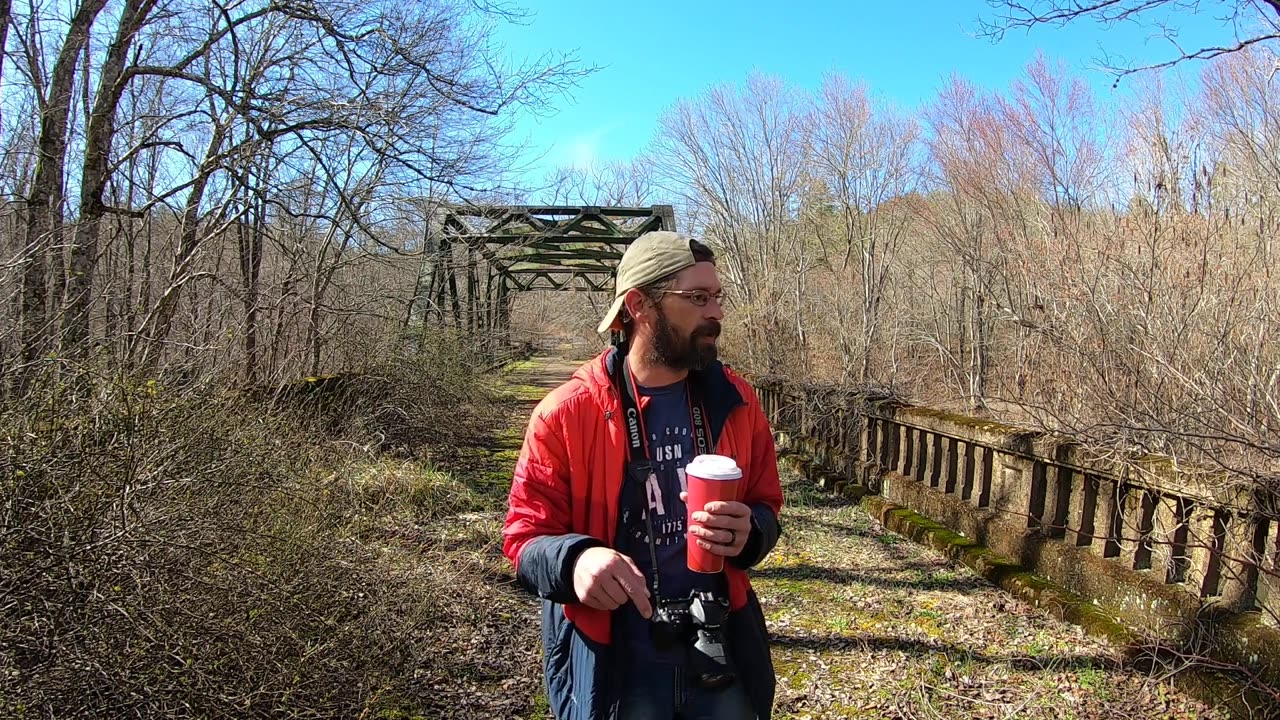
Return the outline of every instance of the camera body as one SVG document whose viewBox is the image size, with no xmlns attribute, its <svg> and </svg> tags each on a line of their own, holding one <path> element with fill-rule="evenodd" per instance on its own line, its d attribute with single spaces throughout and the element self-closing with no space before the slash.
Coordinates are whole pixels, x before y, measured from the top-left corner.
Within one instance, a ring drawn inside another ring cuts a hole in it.
<svg viewBox="0 0 1280 720">
<path fill-rule="evenodd" d="M 701 687 L 718 690 L 730 686 L 736 678 L 727 650 L 723 629 L 729 614 L 729 602 L 710 591 L 693 590 L 688 598 L 659 601 L 651 620 L 651 633 L 656 646 L 662 651 L 684 646 L 689 648 L 689 672 Z"/>
</svg>

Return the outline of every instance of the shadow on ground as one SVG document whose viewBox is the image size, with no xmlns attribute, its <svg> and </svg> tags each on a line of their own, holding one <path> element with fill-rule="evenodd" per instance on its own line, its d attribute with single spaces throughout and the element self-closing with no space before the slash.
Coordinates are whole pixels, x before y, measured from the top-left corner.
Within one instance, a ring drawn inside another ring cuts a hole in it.
<svg viewBox="0 0 1280 720">
<path fill-rule="evenodd" d="M 1044 672 L 1077 669 L 1094 669 L 1120 665 L 1107 653 L 1065 654 L 1052 653 L 1035 655 L 1013 653 L 1009 654 L 995 654 L 975 652 L 965 646 L 932 641 L 922 641 L 891 635 L 868 635 L 859 637 L 776 634 L 770 637 L 775 647 L 791 649 L 813 653 L 884 652 L 899 653 L 934 659 L 940 654 L 957 662 L 1003 665 L 1016 670 L 1032 672 Z"/>
<path fill-rule="evenodd" d="M 853 570 L 816 566 L 808 564 L 769 567 L 755 572 L 752 577 L 767 581 L 800 581 L 839 585 L 858 585 L 897 589 L 938 590 L 953 592 L 966 592 L 991 587 L 988 582 L 978 576 L 958 576 L 954 573 L 933 563 L 916 562 L 902 564 L 890 569 L 875 569 Z"/>
</svg>

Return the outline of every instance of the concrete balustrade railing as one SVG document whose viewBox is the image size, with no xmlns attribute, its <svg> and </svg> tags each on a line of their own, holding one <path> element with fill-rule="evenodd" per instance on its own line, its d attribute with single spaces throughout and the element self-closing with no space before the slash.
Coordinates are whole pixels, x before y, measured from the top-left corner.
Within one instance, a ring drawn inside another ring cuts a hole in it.
<svg viewBox="0 0 1280 720">
<path fill-rule="evenodd" d="M 1280 500 L 1246 481 L 1178 468 L 1166 458 L 1118 459 L 1092 453 L 1061 438 L 983 420 L 922 408 L 872 403 L 852 392 L 758 379 L 754 385 L 779 437 L 803 448 L 818 465 L 896 505 L 904 506 L 952 529 L 1095 603 L 1122 623 L 1154 639 L 1185 643 L 1204 633 L 1207 616 L 1235 630 L 1214 639 L 1230 655 L 1280 681 L 1275 621 L 1280 615 Z"/>
</svg>

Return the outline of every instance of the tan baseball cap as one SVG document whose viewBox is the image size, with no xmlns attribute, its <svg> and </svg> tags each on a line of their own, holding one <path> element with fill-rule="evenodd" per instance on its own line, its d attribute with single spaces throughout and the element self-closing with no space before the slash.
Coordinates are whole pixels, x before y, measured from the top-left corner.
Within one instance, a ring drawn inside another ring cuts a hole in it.
<svg viewBox="0 0 1280 720">
<path fill-rule="evenodd" d="M 626 294 L 629 290 L 650 284 L 695 264 L 696 260 L 691 249 L 692 236 L 670 231 L 654 231 L 643 234 L 631 243 L 620 260 L 616 273 L 615 299 L 598 327 L 598 333 L 605 333 L 611 330 L 620 330 L 622 326 L 619 316 Z"/>
</svg>

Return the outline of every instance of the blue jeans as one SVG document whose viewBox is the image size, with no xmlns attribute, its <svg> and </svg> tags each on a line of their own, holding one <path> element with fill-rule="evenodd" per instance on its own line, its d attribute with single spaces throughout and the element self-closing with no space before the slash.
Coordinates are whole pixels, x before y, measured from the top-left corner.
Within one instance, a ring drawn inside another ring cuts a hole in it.
<svg viewBox="0 0 1280 720">
<path fill-rule="evenodd" d="M 756 715 L 740 682 L 721 690 L 708 690 L 695 686 L 687 676 L 685 669 L 670 665 L 642 664 L 629 667 L 623 677 L 620 704 L 616 720 L 754 720 Z"/>
</svg>

